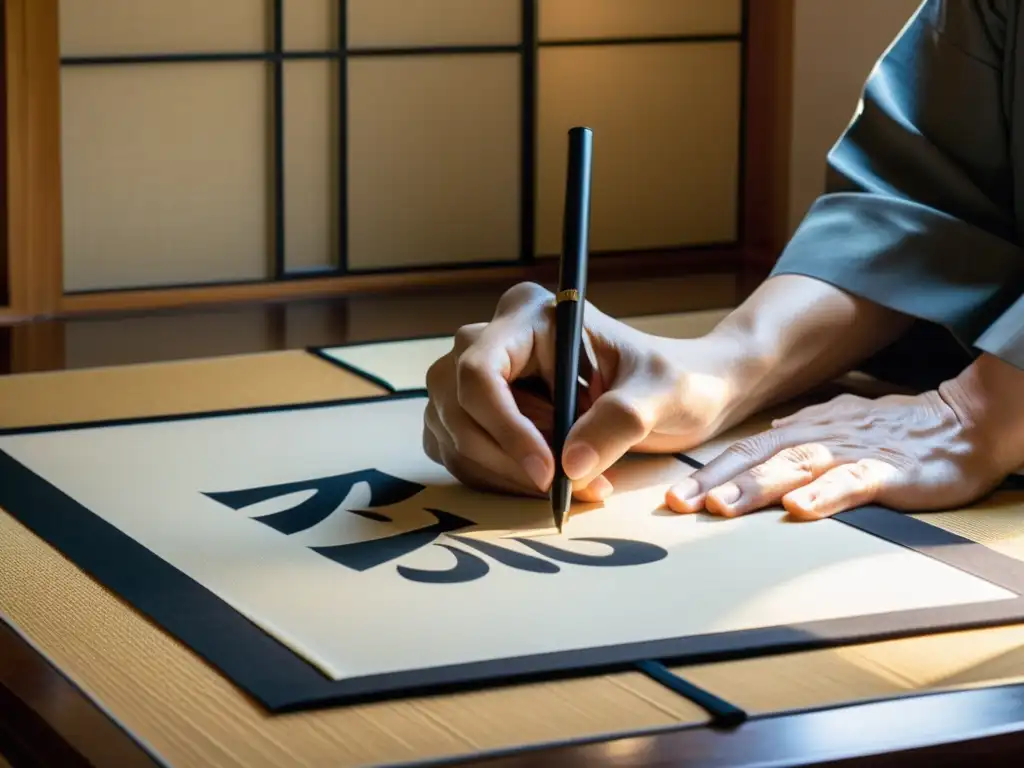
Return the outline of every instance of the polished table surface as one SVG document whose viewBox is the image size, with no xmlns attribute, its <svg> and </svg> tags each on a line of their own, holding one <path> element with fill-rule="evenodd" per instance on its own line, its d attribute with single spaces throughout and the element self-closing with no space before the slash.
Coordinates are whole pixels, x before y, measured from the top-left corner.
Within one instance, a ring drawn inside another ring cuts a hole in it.
<svg viewBox="0 0 1024 768">
<path fill-rule="evenodd" d="M 536 758 L 549 765 L 740 764 L 741 744 L 793 750 L 805 755 L 829 755 L 828 743 L 901 745 L 881 737 L 882 725 L 933 741 L 957 737 L 948 720 L 983 730 L 969 712 L 1021 723 L 1003 730 L 1024 728 L 1024 695 L 1011 688 L 1011 697 L 971 703 L 971 692 L 1024 679 L 1024 627 L 998 628 L 687 667 L 686 678 L 758 716 L 733 734 L 712 732 L 701 709 L 638 673 L 624 673 L 339 708 L 271 717 L 187 649 L 86 576 L 53 549 L 0 510 L 0 614 L 8 624 L 0 631 L 0 753 L 40 756 L 43 764 L 81 759 L 94 765 L 253 766 L 352 766 L 467 757 L 567 741 L 607 741 L 572 752 L 538 753 Z M 382 391 L 374 385 L 302 350 L 200 360 L 0 377 L 0 428 L 360 397 Z M 1024 560 L 1024 493 L 1001 493 L 969 510 L 924 516 L 928 521 Z M 689 741 L 634 739 L 608 741 L 618 736 L 683 728 Z M 964 689 L 959 699 L 931 697 L 901 701 L 906 695 Z M 530 751 L 502 759 L 496 765 L 524 765 Z M 795 720 L 786 714 L 823 708 L 808 720 Z M 878 700 L 883 703 L 845 710 L 830 708 Z M 839 732 L 857 722 L 856 739 Z M 756 429 L 756 419 L 735 434 Z"/>
</svg>

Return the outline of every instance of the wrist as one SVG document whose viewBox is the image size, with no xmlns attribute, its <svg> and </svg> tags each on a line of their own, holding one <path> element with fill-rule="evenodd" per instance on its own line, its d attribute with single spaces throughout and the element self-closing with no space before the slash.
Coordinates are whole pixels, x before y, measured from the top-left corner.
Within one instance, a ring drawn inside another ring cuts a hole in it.
<svg viewBox="0 0 1024 768">
<path fill-rule="evenodd" d="M 703 363 L 702 368 L 705 373 L 706 387 L 711 390 L 716 406 L 714 410 L 714 428 L 716 432 L 735 425 L 766 406 L 766 393 L 756 383 L 764 381 L 771 364 L 752 337 L 725 326 L 720 326 L 704 336 L 683 342 L 693 349 Z M 693 351 L 686 356 L 692 359 Z"/>
<path fill-rule="evenodd" d="M 727 316 L 706 338 L 733 350 L 730 377 L 740 382 L 733 406 L 739 411 L 754 413 L 797 396 L 849 372 L 853 367 L 902 335 L 911 326 L 911 318 L 844 291 L 823 281 L 797 275 L 778 275 L 763 282 L 747 300 Z"/>
<path fill-rule="evenodd" d="M 955 378 L 940 385 L 938 391 L 943 400 L 956 414 L 963 427 L 982 443 L 1002 472 L 1010 472 L 1024 467 L 1024 398 L 1020 397 L 1024 389 L 1024 371 L 1011 365 L 992 355 L 983 354 Z"/>
</svg>

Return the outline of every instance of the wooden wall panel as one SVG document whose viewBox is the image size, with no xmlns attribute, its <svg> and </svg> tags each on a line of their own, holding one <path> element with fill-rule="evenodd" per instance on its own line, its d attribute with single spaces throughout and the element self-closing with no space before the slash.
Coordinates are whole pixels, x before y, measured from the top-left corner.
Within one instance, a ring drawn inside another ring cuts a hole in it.
<svg viewBox="0 0 1024 768">
<path fill-rule="evenodd" d="M 324 301 L 322 302 L 296 302 L 279 305 L 278 309 L 282 312 L 283 328 L 281 347 L 287 349 L 307 348 L 313 346 L 327 346 L 345 343 L 348 339 L 347 303 L 340 301 Z"/>
<path fill-rule="evenodd" d="M 99 56 L 156 53 L 216 51 L 251 51 L 267 49 L 270 31 L 266 0 L 60 0 L 60 47 L 62 56 Z"/>
<path fill-rule="evenodd" d="M 4 15 L 6 142 L 6 240 L 8 296 L 11 314 L 17 317 L 47 316 L 58 308 L 61 291 L 61 221 L 60 80 L 57 0 L 4 0 Z"/>
<path fill-rule="evenodd" d="M 732 241 L 736 237 L 740 147 L 740 96 L 741 52 L 739 43 L 654 44 L 542 48 L 540 55 L 539 90 L 537 253 L 543 256 L 557 255 L 560 248 L 566 157 L 566 133 L 573 125 L 587 125 L 594 129 L 594 155 L 591 238 L 593 250 L 629 250 Z"/>
<path fill-rule="evenodd" d="M 650 37 L 681 35 L 735 34 L 740 32 L 742 23 L 742 0 L 539 0 L 539 35 L 541 40 L 576 40 L 601 38 Z M 763 3 L 774 0 L 752 0 Z"/>
<path fill-rule="evenodd" d="M 67 327 L 59 321 L 43 321 L 31 323 L 20 323 L 4 330 L 5 335 L 9 335 L 7 367 L 10 374 L 21 374 L 39 372 L 63 368 L 66 361 L 66 341 Z"/>
<path fill-rule="evenodd" d="M 334 61 L 287 61 L 284 66 L 284 132 L 285 267 L 291 273 L 333 267 L 338 264 L 340 211 L 338 178 L 339 154 L 337 107 L 339 96 L 338 67 Z"/>
<path fill-rule="evenodd" d="M 357 58 L 349 62 L 348 145 L 349 269 L 367 270 L 487 261 L 513 261 L 519 257 L 520 107 L 519 97 L 520 59 L 510 54 L 459 55 Z"/>
<path fill-rule="evenodd" d="M 71 369 L 128 365 L 157 360 L 163 361 L 261 353 L 275 346 L 268 317 L 254 318 L 249 312 L 227 309 L 183 314 L 157 314 L 134 318 L 129 324 L 120 319 L 95 318 L 84 322 L 70 323 L 65 326 L 66 359 L 63 367 Z"/>
<path fill-rule="evenodd" d="M 267 67 L 260 62 L 64 68 L 63 76 L 64 286 L 67 291 L 263 279 L 268 273 L 269 213 Z"/>
<path fill-rule="evenodd" d="M 0 138 L 0 194 L 0 312 L 5 311 L 10 302 L 9 287 L 10 252 L 8 220 L 9 202 L 8 185 L 9 187 L 8 138 L 9 134 L 7 97 L 9 89 L 8 84 L 9 69 L 6 55 L 0 55 Z M 7 23 L 8 11 L 6 3 L 0 3 L 0 40 L 6 53 L 7 43 Z M 4 372 L 3 366 L 9 357 L 9 350 L 3 348 L 6 338 L 0 338 L 0 372 Z"/>
<path fill-rule="evenodd" d="M 348 0 L 348 35 L 350 47 L 387 47 L 518 44 L 521 40 L 521 0 Z"/>
</svg>

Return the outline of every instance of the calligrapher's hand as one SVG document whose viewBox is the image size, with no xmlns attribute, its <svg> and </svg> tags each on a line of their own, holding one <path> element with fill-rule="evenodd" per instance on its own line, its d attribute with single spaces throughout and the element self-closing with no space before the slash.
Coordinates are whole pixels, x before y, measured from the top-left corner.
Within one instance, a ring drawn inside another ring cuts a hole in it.
<svg viewBox="0 0 1024 768">
<path fill-rule="evenodd" d="M 667 493 L 667 505 L 676 512 L 687 513 L 704 509 L 715 515 L 733 517 L 781 504 L 794 519 L 816 520 L 872 502 L 902 511 L 926 511 L 968 505 L 999 484 L 1007 468 L 997 459 L 999 437 L 991 427 L 977 423 L 953 388 L 941 388 L 916 396 L 892 395 L 873 400 L 847 394 L 772 422 L 772 429 L 739 441 Z"/>
<path fill-rule="evenodd" d="M 553 388 L 554 354 L 554 295 L 537 284 L 522 283 L 505 292 L 490 322 L 462 327 L 456 335 L 453 350 L 435 362 L 428 371 L 423 446 L 428 456 L 448 469 L 460 481 L 472 487 L 535 495 L 550 488 L 555 463 L 549 446 L 553 412 L 548 394 Z M 670 452 L 684 450 L 707 440 L 719 428 L 737 377 L 731 378 L 729 343 L 663 338 L 645 334 L 604 314 L 587 303 L 584 328 L 585 355 L 581 355 L 581 376 L 588 384 L 579 397 L 581 415 L 567 439 L 562 459 L 578 500 L 600 501 L 613 491 L 603 472 L 629 451 Z M 541 382 L 539 394 L 520 385 L 530 380 Z"/>
</svg>

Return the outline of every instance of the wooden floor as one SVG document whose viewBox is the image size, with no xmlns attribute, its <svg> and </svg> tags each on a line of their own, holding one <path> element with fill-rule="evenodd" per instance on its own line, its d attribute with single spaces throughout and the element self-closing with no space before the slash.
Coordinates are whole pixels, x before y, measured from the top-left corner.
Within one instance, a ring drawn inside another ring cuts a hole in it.
<svg viewBox="0 0 1024 768">
<path fill-rule="evenodd" d="M 105 366 L 261 352 L 417 335 L 453 333 L 460 325 L 488 319 L 504 287 L 492 285 L 475 290 L 454 290 L 289 302 L 81 319 L 53 320 L 0 328 L 0 374 Z M 594 281 L 588 297 L 604 311 L 616 316 L 668 313 L 732 307 L 750 288 L 752 280 L 731 274 L 701 274 L 684 277 Z"/>
</svg>

